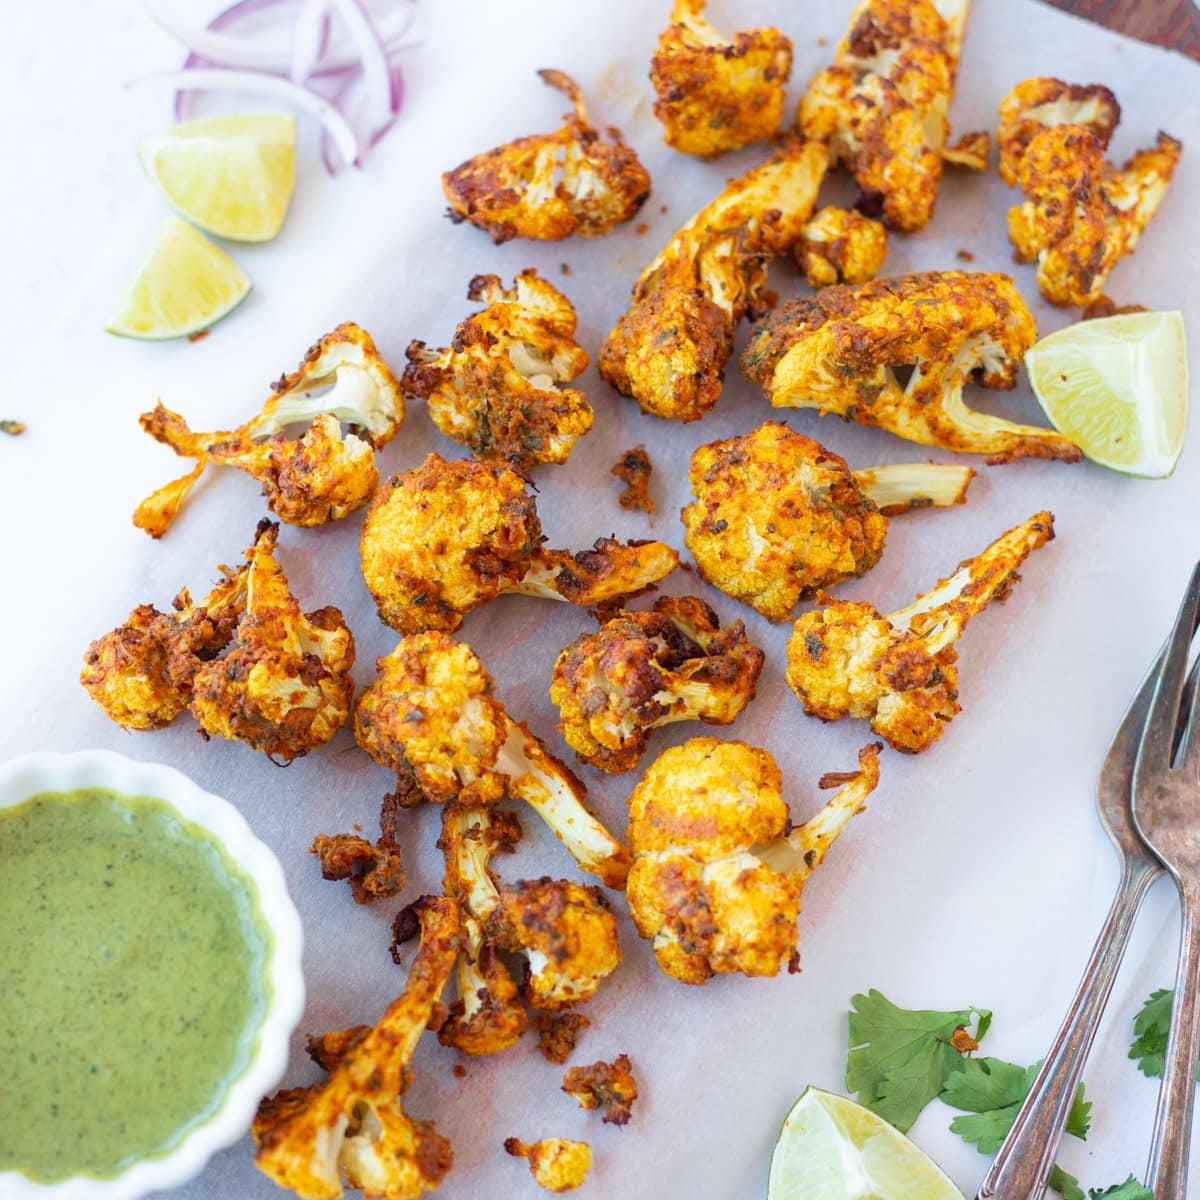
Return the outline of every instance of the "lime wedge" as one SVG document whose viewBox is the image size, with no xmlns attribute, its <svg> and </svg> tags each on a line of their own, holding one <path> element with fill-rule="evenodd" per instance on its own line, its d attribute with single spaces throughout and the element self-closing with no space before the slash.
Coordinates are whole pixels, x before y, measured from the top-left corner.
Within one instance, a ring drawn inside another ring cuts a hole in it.
<svg viewBox="0 0 1200 1200">
<path fill-rule="evenodd" d="M 768 1200 L 963 1200 L 962 1194 L 934 1162 L 902 1134 L 873 1112 L 844 1097 L 811 1087 L 804 1092 L 789 1113 L 775 1147 L 770 1166 Z"/>
<path fill-rule="evenodd" d="M 252 289 L 250 279 L 228 255 L 185 222 L 171 217 L 166 223 L 147 260 L 106 327 L 107 331 L 122 336 L 147 340 L 159 340 L 189 335 L 208 328 L 238 305 Z"/>
<path fill-rule="evenodd" d="M 1185 332 L 1180 311 L 1124 314 L 1077 323 L 1045 337 L 1027 352 L 1025 362 L 1034 391 L 1051 423 L 1096 463 L 1127 474 L 1158 479 L 1172 474 L 1182 448 L 1187 417 L 1188 385 Z"/>
<path fill-rule="evenodd" d="M 176 211 L 204 230 L 231 240 L 257 242 L 272 239 L 281 228 L 294 187 L 296 122 L 291 114 L 256 113 L 206 118 L 179 123 L 162 134 L 142 139 L 137 150 L 144 168 Z"/>
</svg>

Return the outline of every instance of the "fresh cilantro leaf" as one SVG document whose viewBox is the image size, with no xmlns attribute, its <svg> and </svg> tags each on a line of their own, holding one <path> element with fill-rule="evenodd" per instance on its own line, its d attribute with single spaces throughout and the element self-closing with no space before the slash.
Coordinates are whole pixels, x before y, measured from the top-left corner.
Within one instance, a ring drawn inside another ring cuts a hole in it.
<svg viewBox="0 0 1200 1200">
<path fill-rule="evenodd" d="M 1138 1061 L 1139 1068 L 1146 1076 L 1158 1078 L 1162 1076 L 1173 1000 L 1173 991 L 1169 989 L 1159 989 L 1150 995 L 1134 1019 L 1133 1025 L 1135 1038 L 1130 1047 L 1129 1057 Z M 1198 1063 L 1197 1078 L 1200 1079 L 1200 1063 Z"/>
<path fill-rule="evenodd" d="M 1064 1170 L 1059 1165 L 1054 1165 L 1048 1178 L 1047 1186 L 1061 1195 L 1064 1200 L 1087 1200 L 1077 1178 Z"/>
<path fill-rule="evenodd" d="M 1109 1188 L 1105 1190 L 1095 1189 L 1089 1189 L 1089 1196 L 1094 1200 L 1154 1200 L 1153 1193 L 1131 1175 L 1124 1183 Z"/>
<path fill-rule="evenodd" d="M 874 988 L 869 993 L 854 995 L 849 1016 L 849 1050 L 845 1082 L 850 1093 L 857 1093 L 860 1102 L 906 1133 L 925 1106 L 942 1092 L 948 1079 L 967 1061 L 951 1042 L 955 1031 L 970 1024 L 974 1016 L 978 1019 L 977 1040 L 986 1030 L 992 1016 L 987 1010 L 973 1009 L 954 1011 L 912 1010 L 900 1009 Z"/>
<path fill-rule="evenodd" d="M 1000 1146 L 1012 1125 L 1022 1102 L 1030 1090 L 1040 1064 L 1026 1068 L 994 1058 L 983 1057 L 964 1060 L 959 1069 L 948 1078 L 941 1098 L 952 1107 L 962 1110 L 968 1115 L 957 1117 L 951 1122 L 951 1129 L 984 1154 L 994 1153 Z M 1086 1100 L 1082 1084 L 1077 1092 L 1068 1117 L 1066 1131 L 1082 1139 L 1086 1137 L 1090 1124 L 1091 1103 Z"/>
</svg>

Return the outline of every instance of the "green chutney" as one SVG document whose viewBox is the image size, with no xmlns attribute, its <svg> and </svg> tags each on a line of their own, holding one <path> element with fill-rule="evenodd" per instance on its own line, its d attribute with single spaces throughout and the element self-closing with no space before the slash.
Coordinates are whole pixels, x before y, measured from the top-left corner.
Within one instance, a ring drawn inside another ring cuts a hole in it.
<svg viewBox="0 0 1200 1200">
<path fill-rule="evenodd" d="M 268 995 L 266 966 L 272 940 L 258 907 L 257 888 L 208 831 L 183 819 L 162 800 L 92 789 L 66 793 L 45 793 L 0 811 L 0 1064 L 0 1170 L 14 1169 L 37 1181 L 52 1182 L 77 1174 L 111 1178 L 139 1159 L 165 1156 L 195 1126 L 213 1115 L 253 1054 Z"/>
</svg>

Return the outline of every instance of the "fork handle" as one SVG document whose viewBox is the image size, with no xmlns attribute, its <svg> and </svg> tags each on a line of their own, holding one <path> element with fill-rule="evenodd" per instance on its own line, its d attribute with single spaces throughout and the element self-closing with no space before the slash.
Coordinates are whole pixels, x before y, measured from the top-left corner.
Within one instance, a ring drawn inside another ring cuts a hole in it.
<svg viewBox="0 0 1200 1200">
<path fill-rule="evenodd" d="M 1053 1161 L 1089 1053 L 1129 939 L 1136 915 L 1148 888 L 1161 872 L 1157 862 L 1139 861 L 1123 863 L 1119 886 L 1078 988 L 1057 1035 L 1008 1134 L 978 1192 L 976 1200 L 1042 1200 Z"/>
<path fill-rule="evenodd" d="M 1148 1183 L 1157 1200 L 1186 1200 L 1191 1129 L 1198 1057 L 1200 1049 L 1200 882 L 1194 879 L 1177 879 L 1183 910 L 1183 923 L 1170 1028 L 1165 1055 L 1165 1069 L 1160 1091 L 1147 1173 Z"/>
</svg>

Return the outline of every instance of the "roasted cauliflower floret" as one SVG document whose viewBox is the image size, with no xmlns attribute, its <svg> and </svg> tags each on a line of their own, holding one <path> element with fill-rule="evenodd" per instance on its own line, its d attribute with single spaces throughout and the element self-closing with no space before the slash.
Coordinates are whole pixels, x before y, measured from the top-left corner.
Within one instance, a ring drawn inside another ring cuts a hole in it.
<svg viewBox="0 0 1200 1200">
<path fill-rule="evenodd" d="M 1110 92 L 1097 86 L 1074 89 L 1079 95 L 1071 100 L 1072 87 L 1054 79 L 1033 79 L 1019 85 L 1002 104 L 998 137 L 1007 154 L 1007 176 L 1016 180 L 1026 200 L 1009 211 L 1009 236 L 1020 258 L 1038 261 L 1037 280 L 1043 296 L 1056 305 L 1084 307 L 1101 296 L 1109 272 L 1121 257 L 1131 252 L 1161 202 L 1183 149 L 1179 141 L 1161 132 L 1154 148 L 1137 152 L 1119 171 L 1105 160 L 1105 147 L 1120 113 Z M 1037 96 L 1055 93 L 1064 88 L 1059 100 L 1029 104 Z M 1081 117 L 1081 123 L 1062 123 L 1063 116 Z"/>
<path fill-rule="evenodd" d="M 848 716 L 870 720 L 872 729 L 895 749 L 918 754 L 941 737 L 947 724 L 959 712 L 955 644 L 969 620 L 994 600 L 1003 600 L 1019 577 L 1017 569 L 1029 553 L 1053 538 L 1053 515 L 1043 510 L 1001 536 L 976 557 L 964 560 L 955 573 L 905 608 L 884 617 L 867 602 L 831 602 L 798 618 L 788 645 L 787 681 L 810 715 L 828 721 Z"/>
<path fill-rule="evenodd" d="M 969 0 L 863 0 L 854 11 L 847 36 L 839 43 L 834 65 L 817 73 L 801 103 L 798 116 L 799 130 L 805 137 L 828 142 L 833 163 L 851 170 L 861 190 L 859 205 L 870 216 L 880 215 L 888 227 L 907 232 L 922 229 L 933 216 L 944 160 L 981 168 L 986 162 L 986 141 L 975 135 L 963 146 L 948 151 L 948 108 L 952 95 Z"/>
<path fill-rule="evenodd" d="M 622 1126 L 630 1120 L 632 1106 L 638 1095 L 637 1083 L 632 1073 L 632 1064 L 627 1054 L 621 1054 L 611 1063 L 600 1061 L 587 1066 L 570 1068 L 565 1074 L 562 1090 L 575 1098 L 582 1108 L 601 1111 L 603 1122 Z"/>
<path fill-rule="evenodd" d="M 795 248 L 796 261 L 810 286 L 818 288 L 840 284 L 859 284 L 874 279 L 879 273 L 887 254 L 887 234 L 883 225 L 855 211 L 826 205 L 807 223 Z"/>
<path fill-rule="evenodd" d="M 549 696 L 560 710 L 562 734 L 582 760 L 610 774 L 634 769 L 653 728 L 682 720 L 699 720 L 712 724 L 730 724 L 754 696 L 765 655 L 747 640 L 741 620 L 722 630 L 716 614 L 706 603 L 694 597 L 662 597 L 651 610 L 623 610 L 603 623 L 597 632 L 582 636 L 562 651 L 555 664 Z"/>
<path fill-rule="evenodd" d="M 905 507 L 945 506 L 963 502 L 973 473 L 970 468 L 917 463 L 852 473 L 840 457 L 780 422 L 766 422 L 751 433 L 701 446 L 693 453 L 688 474 L 695 500 L 681 511 L 686 541 L 702 578 L 734 598 L 749 604 L 771 620 L 784 620 L 801 598 L 871 569 L 882 554 L 889 519 L 880 509 L 886 499 L 889 511 L 903 511 Z"/>
<path fill-rule="evenodd" d="M 402 638 L 390 654 L 377 660 L 375 681 L 362 692 L 355 707 L 354 730 L 357 743 L 377 762 L 400 775 L 410 775 L 425 798 L 438 804 L 456 800 L 465 805 L 493 803 L 504 794 L 504 779 L 491 769 L 508 734 L 508 719 L 502 705 L 493 695 L 493 681 L 469 647 L 436 630 Z"/>
<path fill-rule="evenodd" d="M 513 721 L 494 694 L 492 678 L 468 646 L 436 631 L 402 638 L 394 652 L 378 661 L 379 679 L 364 692 L 356 709 L 355 732 L 359 744 L 381 764 L 399 773 L 399 804 L 458 801 L 469 805 L 492 804 L 505 796 L 524 800 L 546 821 L 582 868 L 597 875 L 609 886 L 622 887 L 628 860 L 623 847 L 585 807 L 586 789 L 565 766 L 547 752 L 525 724 Z"/>
<path fill-rule="evenodd" d="M 590 606 L 608 603 L 633 595 L 664 578 L 679 563 L 676 553 L 658 541 L 624 544 L 600 538 L 592 551 L 577 554 L 541 548 L 541 528 L 534 501 L 522 477 L 505 466 L 461 460 L 447 461 L 432 453 L 419 467 L 392 478 L 380 490 L 366 517 L 361 538 L 362 571 L 383 621 L 403 634 L 437 628 L 449 632 L 458 628 L 467 612 L 504 592 L 516 592 Z"/>
<path fill-rule="evenodd" d="M 202 664 L 193 677 L 191 711 L 207 733 L 241 741 L 285 763 L 325 744 L 348 718 L 353 691 L 354 640 L 338 609 L 331 606 L 303 614 L 274 555 L 278 525 L 266 526 L 249 555 L 245 607 L 238 620 L 232 640 L 220 656 Z"/>
<path fill-rule="evenodd" d="M 496 275 L 477 276 L 471 283 L 467 298 L 485 302 L 488 307 L 461 322 L 449 347 L 431 352 L 421 340 L 410 343 L 403 385 L 408 393 L 426 398 L 435 424 L 447 436 L 467 446 L 477 459 L 503 461 L 524 473 L 535 463 L 565 463 L 577 439 L 592 427 L 593 409 L 581 391 L 563 386 L 587 368 L 588 354 L 575 342 L 576 314 L 568 299 L 530 268 L 518 274 L 511 289 L 505 289 Z"/>
<path fill-rule="evenodd" d="M 766 261 L 791 249 L 810 217 L 828 157 L 823 145 L 792 140 L 769 160 L 729 183 L 723 192 L 685 225 L 640 276 L 633 288 L 631 305 L 600 348 L 599 373 L 622 394 L 634 397 L 645 412 L 689 422 L 700 418 L 717 402 L 737 323 L 760 302 L 766 281 Z"/>
<path fill-rule="evenodd" d="M 525 954 L 528 969 L 521 992 L 534 1008 L 556 1011 L 588 1000 L 621 961 L 615 918 L 600 888 L 544 877 L 501 887 L 498 903 L 487 916 L 484 933 L 500 950 Z"/>
<path fill-rule="evenodd" d="M 1035 321 L 1009 276 L 977 272 L 948 271 L 920 273 L 858 285 L 831 288 L 781 306 L 756 328 L 741 359 L 742 369 L 776 407 L 812 408 L 885 429 L 907 440 L 957 451 L 986 454 L 992 463 L 1023 456 L 1079 461 L 1080 449 L 1054 430 L 1017 424 L 970 409 L 963 403 L 963 386 L 972 379 L 989 388 L 1013 388 L 1023 355 L 1036 339 Z"/>
<path fill-rule="evenodd" d="M 521 138 L 473 157 L 442 176 L 443 190 L 450 205 L 449 216 L 457 222 L 466 220 L 488 232 L 496 244 L 518 237 L 555 241 L 576 234 L 587 237 L 606 235 L 616 224 L 633 217 L 650 193 L 650 177 L 632 148 L 622 142 L 619 131 L 608 128 L 609 141 L 590 123 L 578 85 L 561 70 L 539 70 L 542 81 L 566 95 L 574 109 L 564 117 L 566 124 L 555 132 Z"/>
<path fill-rule="evenodd" d="M 524 954 L 528 965 L 521 994 L 537 1009 L 557 1011 L 588 999 L 621 961 L 614 916 L 599 889 L 547 877 L 499 887 L 487 864 L 493 851 L 511 848 L 520 832 L 512 817 L 491 807 L 454 807 L 445 812 L 441 845 L 446 857 L 446 888 L 465 908 L 465 943 L 459 978 L 459 1002 L 454 1006 L 442 1040 L 474 1054 L 491 1054 L 510 1046 L 526 1028 L 526 1021 L 507 970 L 494 954 L 495 949 Z"/>
<path fill-rule="evenodd" d="M 681 152 L 709 158 L 772 136 L 778 131 L 793 54 L 791 41 L 773 26 L 738 31 L 730 38 L 723 37 L 703 15 L 706 0 L 675 0 L 670 26 L 661 35 L 649 70 L 656 97 L 653 113 L 663 125 L 666 143 Z"/>
<path fill-rule="evenodd" d="M 345 322 L 310 348 L 298 369 L 272 385 L 273 394 L 256 416 L 235 431 L 194 434 L 182 417 L 160 404 L 139 419 L 143 430 L 181 456 L 198 460 L 194 470 L 159 489 L 139 505 L 133 523 L 157 538 L 166 531 L 209 462 L 241 468 L 261 483 L 270 510 L 286 523 L 310 527 L 341 518 L 368 503 L 379 479 L 373 452 L 396 435 L 404 416 L 404 401 L 397 381 L 364 329 Z M 285 429 L 302 424 L 309 426 L 299 438 L 286 437 Z"/>
<path fill-rule="evenodd" d="M 348 1031 L 354 1036 L 344 1039 L 345 1051 L 325 1082 L 304 1088 L 287 1089 L 262 1101 L 251 1129 L 256 1146 L 255 1165 L 278 1185 L 306 1200 L 336 1200 L 347 1186 L 360 1189 L 374 1200 L 412 1200 L 437 1187 L 453 1164 L 452 1146 L 428 1121 L 414 1120 L 405 1113 L 399 1100 L 411 1081 L 410 1060 L 452 970 L 461 937 L 457 909 L 452 899 L 425 897 L 415 905 L 420 923 L 420 943 L 403 992 L 372 1029 Z"/>
<path fill-rule="evenodd" d="M 164 727 L 189 705 L 194 676 L 201 664 L 222 651 L 228 644 L 246 599 L 245 566 L 235 572 L 229 571 L 202 602 L 194 605 L 186 588 L 173 601 L 174 612 L 164 614 L 148 603 L 134 609 L 125 623 L 89 644 L 79 681 L 109 718 L 129 729 L 144 730 Z"/>
<path fill-rule="evenodd" d="M 442 836 L 439 842 L 445 861 L 445 891 L 458 902 L 463 914 L 463 944 L 457 965 L 457 997 L 438 1033 L 439 1042 L 471 1055 L 488 1055 L 500 1052 L 515 1043 L 525 1031 L 529 1020 L 509 971 L 483 933 L 482 922 L 499 902 L 499 894 L 487 863 L 493 853 L 511 850 L 522 834 L 513 816 L 488 808 L 454 805 L 444 811 Z"/>
<path fill-rule="evenodd" d="M 539 1186 L 546 1190 L 559 1193 L 577 1188 L 584 1182 L 591 1166 L 591 1149 L 587 1143 L 558 1138 L 549 1138 L 528 1144 L 514 1137 L 505 1140 L 504 1147 L 508 1155 L 528 1159 L 531 1174 Z"/>
<path fill-rule="evenodd" d="M 878 783 L 878 744 L 859 751 L 859 771 L 822 780 L 844 784 L 822 811 L 802 826 L 793 828 L 781 792 L 781 774 L 771 754 L 746 744 L 699 737 L 664 752 L 647 771 L 630 796 L 629 840 L 634 857 L 626 890 L 630 911 L 641 937 L 652 940 L 656 959 L 665 973 L 687 984 L 705 984 L 713 974 L 739 972 L 749 976 L 772 976 L 795 961 L 802 884 Z"/>
<path fill-rule="evenodd" d="M 459 460 L 447 461 L 431 453 L 420 466 L 389 479 L 377 494 L 364 523 L 360 542 L 363 577 L 377 604 L 381 620 L 403 634 L 430 629 L 455 630 L 467 612 L 517 584 L 526 573 L 531 556 L 541 541 L 541 527 L 534 502 L 522 477 L 503 465 Z"/>
<path fill-rule="evenodd" d="M 1009 187 L 1017 184 L 1019 164 L 1033 138 L 1045 129 L 1065 125 L 1084 126 L 1096 136 L 1102 147 L 1106 147 L 1122 115 L 1114 93 L 1101 84 L 1073 85 L 1051 77 L 1034 77 L 1017 84 L 1000 103 L 997 133 L 1000 176 Z"/>
</svg>

